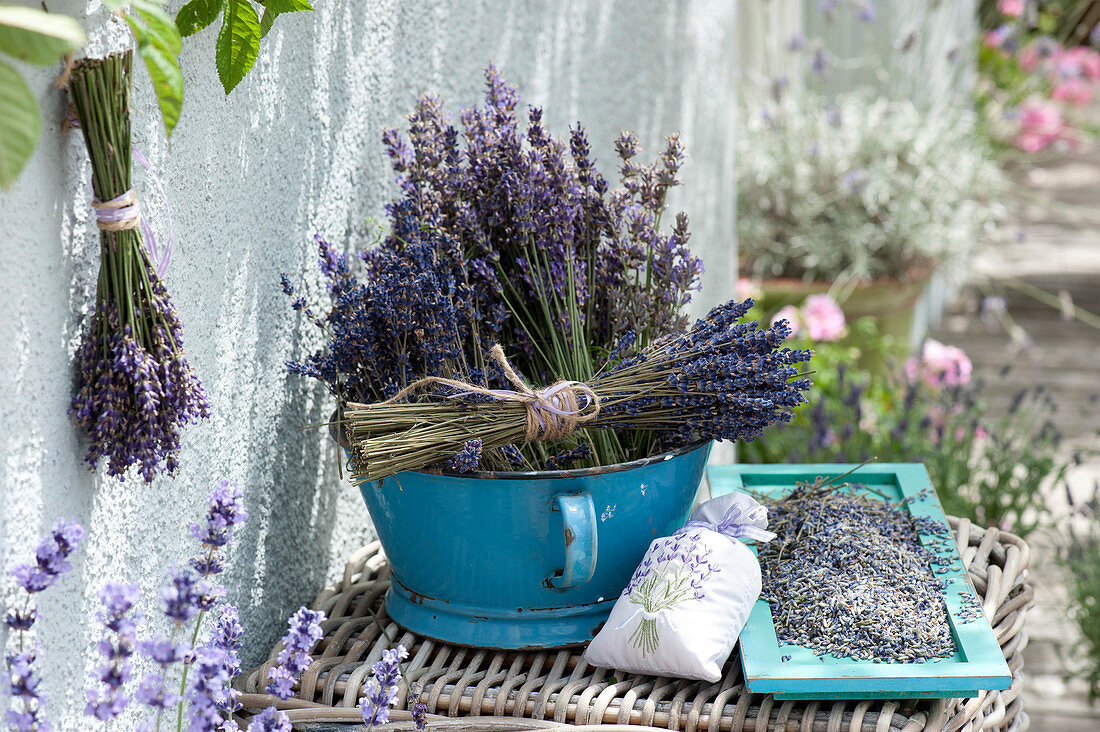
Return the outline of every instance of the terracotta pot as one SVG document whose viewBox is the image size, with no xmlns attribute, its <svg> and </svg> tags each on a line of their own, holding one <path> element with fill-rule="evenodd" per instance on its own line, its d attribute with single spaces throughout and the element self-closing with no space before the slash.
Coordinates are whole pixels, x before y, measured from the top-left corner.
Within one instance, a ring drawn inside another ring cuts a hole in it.
<svg viewBox="0 0 1100 732">
<path fill-rule="evenodd" d="M 848 322 L 869 317 L 875 320 L 881 334 L 895 337 L 902 346 L 908 348 L 913 320 L 914 306 L 927 287 L 933 268 L 926 268 L 905 279 L 887 278 L 855 283 L 839 294 L 837 298 Z M 770 314 L 786 305 L 801 305 L 808 295 L 829 292 L 835 283 L 823 281 L 806 281 L 795 279 L 774 279 L 763 281 L 760 285 L 763 294 L 760 299 L 760 306 Z"/>
</svg>

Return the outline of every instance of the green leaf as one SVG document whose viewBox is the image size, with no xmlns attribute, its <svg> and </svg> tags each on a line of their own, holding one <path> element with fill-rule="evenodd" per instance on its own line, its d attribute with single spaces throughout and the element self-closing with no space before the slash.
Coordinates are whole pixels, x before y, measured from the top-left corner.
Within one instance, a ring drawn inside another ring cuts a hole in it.
<svg viewBox="0 0 1100 732">
<path fill-rule="evenodd" d="M 194 34 L 204 29 L 213 23 L 222 11 L 226 0 L 190 0 L 178 12 L 176 18 L 176 24 L 182 36 L 186 37 Z"/>
<path fill-rule="evenodd" d="M 40 65 L 49 65 L 55 63 L 63 56 L 74 51 L 88 42 L 81 25 L 74 19 L 64 15 L 49 13 L 31 7 L 0 6 L 0 50 L 25 62 Z"/>
<path fill-rule="evenodd" d="M 10 65 L 0 62 L 0 187 L 10 188 L 34 150 L 41 131 L 41 122 L 36 102 L 30 90 L 18 72 Z"/>
<path fill-rule="evenodd" d="M 170 138 L 179 118 L 183 102 L 183 78 L 177 57 L 152 43 L 144 44 L 139 43 L 139 53 L 144 60 L 155 89 L 167 136 Z"/>
<path fill-rule="evenodd" d="M 216 44 L 216 63 L 220 79 L 227 95 L 236 87 L 253 66 L 257 57 L 261 35 L 257 13 L 249 0 L 226 0 L 222 26 Z"/>
<path fill-rule="evenodd" d="M 286 13 L 304 11 L 312 11 L 313 8 L 307 0 L 268 0 L 265 4 L 265 8 L 261 24 L 261 36 L 265 37 L 270 30 L 275 19 L 281 14 Z"/>
<path fill-rule="evenodd" d="M 158 3 L 150 0 L 134 0 L 132 7 L 133 12 L 123 16 L 133 31 L 138 45 L 138 51 L 145 63 L 154 87 L 167 136 L 171 136 L 180 116 L 183 100 L 183 80 L 177 56 L 182 48 L 182 41 L 174 23 Z"/>
<path fill-rule="evenodd" d="M 174 56 L 178 56 L 182 49 L 182 41 L 180 32 L 174 22 L 164 10 L 161 4 L 147 0 L 135 0 L 132 7 L 145 24 L 151 36 L 152 42 L 165 52 Z"/>
</svg>

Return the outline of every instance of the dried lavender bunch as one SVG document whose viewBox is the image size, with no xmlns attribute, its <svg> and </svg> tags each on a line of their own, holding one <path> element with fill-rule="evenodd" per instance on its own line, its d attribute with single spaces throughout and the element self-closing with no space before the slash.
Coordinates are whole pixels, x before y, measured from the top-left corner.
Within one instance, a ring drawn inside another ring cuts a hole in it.
<svg viewBox="0 0 1100 732">
<path fill-rule="evenodd" d="M 679 213 L 670 232 L 660 228 L 668 191 L 677 184 L 684 151 L 675 135 L 653 165 L 639 165 L 637 138 L 626 132 L 615 145 L 621 164 L 621 189 L 614 192 L 595 166 L 583 127 L 572 128 L 568 141 L 556 139 L 542 126 L 542 109 L 530 108 L 524 126 L 517 115 L 519 97 L 492 66 L 486 69 L 486 103 L 461 113 L 461 130 L 448 122 L 438 97 L 422 96 L 410 117 L 407 138 L 393 128 L 382 135 L 399 183 L 399 196 L 387 206 L 391 229 L 378 248 L 364 255 L 371 285 L 360 285 L 348 269 L 346 260 L 323 250 L 321 263 L 334 304 L 332 311 L 317 317 L 284 276 L 284 288 L 296 307 L 331 336 L 325 347 L 305 360 L 289 364 L 292 372 L 322 379 L 341 400 L 368 402 L 387 398 L 420 377 L 439 376 L 481 385 L 504 384 L 486 354 L 498 342 L 510 352 L 514 370 L 535 380 L 590 379 L 624 331 L 636 331 L 639 349 L 686 326 L 681 310 L 698 286 L 703 264 L 688 249 L 688 217 Z M 621 435 L 609 430 L 586 436 L 597 465 L 649 455 L 655 443 L 642 429 Z M 543 465 L 559 447 L 527 447 L 531 461 Z M 507 468 L 508 460 L 493 450 L 483 460 Z M 395 313 L 393 302 L 409 303 Z"/>
<path fill-rule="evenodd" d="M 84 461 L 92 468 L 105 459 L 108 474 L 122 479 L 132 465 L 147 483 L 159 473 L 171 475 L 177 471 L 181 426 L 209 417 L 209 405 L 201 384 L 184 355 L 181 322 L 143 244 L 131 182 L 130 108 L 131 56 L 129 52 L 100 59 L 87 59 L 76 64 L 68 86 L 92 164 L 97 216 L 101 230 L 101 260 L 95 308 L 77 353 L 77 384 L 69 412 L 75 424 L 86 431 L 91 441 Z"/>
<path fill-rule="evenodd" d="M 400 230 L 406 244 L 403 252 L 385 250 L 368 254 L 368 279 L 362 283 L 352 274 L 347 256 L 338 254 L 330 243 L 316 236 L 320 267 L 335 306 L 322 317 L 315 314 L 284 274 L 283 289 L 293 300 L 293 306 L 330 337 L 324 347 L 303 361 L 288 361 L 290 372 L 323 380 L 341 401 L 369 401 L 385 399 L 424 375 L 453 376 L 484 381 L 484 377 L 467 364 L 465 343 L 494 335 L 491 328 L 482 325 L 479 334 L 477 314 L 469 310 L 469 301 L 452 260 L 441 262 L 437 234 L 412 228 Z"/>
<path fill-rule="evenodd" d="M 731 301 L 716 308 L 686 333 L 666 338 L 624 360 L 609 365 L 586 384 L 562 381 L 539 391 L 515 382 L 516 390 L 488 390 L 449 380 L 429 379 L 412 385 L 399 397 L 413 396 L 423 388 L 418 401 L 349 405 L 344 417 L 352 448 L 355 480 L 377 480 L 405 470 L 421 469 L 453 457 L 471 440 L 479 440 L 482 450 L 547 439 L 565 439 L 582 424 L 590 435 L 598 428 L 646 430 L 657 436 L 664 449 L 713 440 L 752 440 L 770 423 L 789 420 L 791 411 L 802 402 L 810 380 L 799 377 L 798 365 L 809 360 L 811 352 L 780 347 L 790 331 L 785 320 L 763 330 L 756 322 L 739 322 L 753 304 L 749 299 L 742 303 Z"/>
</svg>

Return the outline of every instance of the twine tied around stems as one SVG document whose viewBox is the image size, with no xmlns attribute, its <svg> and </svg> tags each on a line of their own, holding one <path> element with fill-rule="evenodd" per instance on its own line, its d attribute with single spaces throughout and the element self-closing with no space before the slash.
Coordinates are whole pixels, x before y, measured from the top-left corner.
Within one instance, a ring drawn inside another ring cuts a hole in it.
<svg viewBox="0 0 1100 732">
<path fill-rule="evenodd" d="M 593 389 L 582 382 L 562 380 L 542 389 L 533 389 L 518 375 L 505 356 L 499 343 L 490 350 L 489 359 L 499 365 L 508 381 L 515 386 L 516 390 L 492 389 L 457 380 L 431 376 L 422 378 L 407 386 L 382 404 L 391 404 L 426 386 L 439 385 L 448 386 L 459 391 L 446 397 L 452 399 L 476 395 L 523 404 L 526 411 L 525 440 L 529 442 L 556 440 L 569 437 L 577 427 L 596 418 L 600 410 L 600 399 Z"/>
<path fill-rule="evenodd" d="M 104 231 L 120 231 L 136 229 L 141 225 L 142 219 L 135 191 L 131 188 L 119 196 L 104 202 L 94 199 L 91 204 L 95 210 L 97 227 Z"/>
</svg>

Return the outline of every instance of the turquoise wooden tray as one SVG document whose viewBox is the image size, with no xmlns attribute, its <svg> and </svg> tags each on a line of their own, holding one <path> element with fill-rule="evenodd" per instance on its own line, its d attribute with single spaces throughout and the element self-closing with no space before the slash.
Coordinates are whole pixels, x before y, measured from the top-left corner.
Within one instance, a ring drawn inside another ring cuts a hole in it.
<svg viewBox="0 0 1100 732">
<path fill-rule="evenodd" d="M 984 616 L 964 623 L 964 607 L 976 603 L 975 591 L 954 545 L 949 543 L 952 561 L 936 574 L 947 582 L 944 595 L 957 652 L 953 657 L 918 663 L 890 663 L 815 655 L 810 649 L 792 644 L 778 644 L 769 603 L 758 599 L 740 636 L 741 655 L 746 685 L 751 692 L 771 694 L 780 699 L 956 698 L 973 696 L 980 690 L 1004 690 L 1011 684 L 1011 673 L 989 623 Z M 845 464 L 808 464 L 800 465 L 750 465 L 712 466 L 707 470 L 713 496 L 737 490 L 773 498 L 787 494 L 799 482 L 811 482 L 820 477 L 840 477 L 857 466 Z M 863 485 L 894 500 L 916 495 L 908 507 L 912 515 L 928 517 L 947 526 L 946 517 L 922 463 L 866 464 L 843 480 Z M 933 537 L 922 536 L 922 543 L 929 545 Z"/>
</svg>

